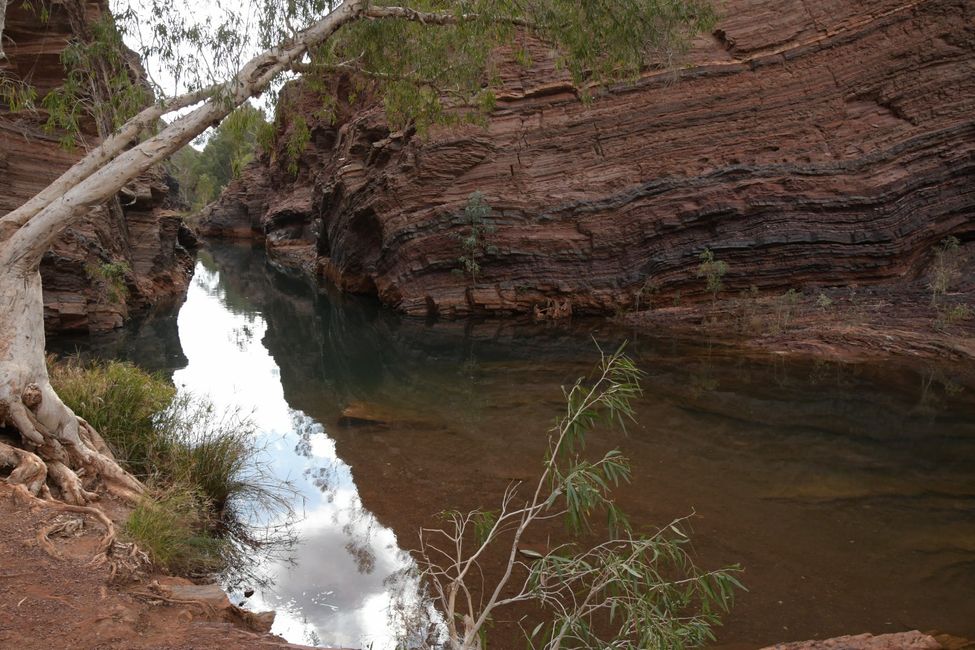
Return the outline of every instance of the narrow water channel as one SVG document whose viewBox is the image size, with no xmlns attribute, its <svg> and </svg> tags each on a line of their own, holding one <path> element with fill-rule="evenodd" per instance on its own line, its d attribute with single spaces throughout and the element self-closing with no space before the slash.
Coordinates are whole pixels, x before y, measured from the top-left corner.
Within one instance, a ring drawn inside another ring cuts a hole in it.
<svg viewBox="0 0 975 650">
<path fill-rule="evenodd" d="M 595 448 L 618 446 L 633 460 L 634 480 L 619 499 L 637 525 L 649 527 L 694 511 L 694 548 L 703 566 L 741 563 L 749 592 L 742 595 L 719 635 L 719 644 L 744 648 L 777 642 L 855 633 L 937 629 L 975 639 L 975 384 L 966 367 L 892 362 L 854 365 L 756 356 L 746 358 L 706 343 L 689 344 L 616 329 L 604 322 L 579 322 L 562 327 L 511 323 L 430 323 L 399 318 L 369 301 L 332 296 L 271 270 L 259 250 L 222 246 L 202 255 L 183 308 L 99 341 L 54 341 L 53 348 L 81 345 L 101 355 L 127 358 L 150 369 L 171 372 L 176 384 L 253 413 L 275 473 L 298 488 L 301 538 L 291 564 L 270 564 L 274 585 L 250 598 L 249 607 L 279 611 L 274 631 L 295 642 L 350 647 L 388 648 L 395 633 L 388 620 L 389 576 L 408 564 L 417 529 L 445 509 L 495 506 L 507 483 L 537 472 L 548 430 L 561 407 L 561 386 L 586 373 L 598 358 L 595 341 L 608 348 L 630 338 L 629 350 L 647 374 L 637 422 L 627 433 L 601 432 L 592 440 Z"/>
</svg>

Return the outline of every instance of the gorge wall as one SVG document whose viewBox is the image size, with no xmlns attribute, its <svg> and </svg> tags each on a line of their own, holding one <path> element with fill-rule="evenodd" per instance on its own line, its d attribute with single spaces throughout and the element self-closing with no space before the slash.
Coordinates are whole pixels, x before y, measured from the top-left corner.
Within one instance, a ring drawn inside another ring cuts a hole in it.
<svg viewBox="0 0 975 650">
<path fill-rule="evenodd" d="M 166 177 L 159 170 L 127 188 L 120 201 L 100 207 L 61 236 L 41 264 L 45 299 L 45 325 L 48 332 L 63 331 L 97 332 L 119 327 L 126 318 L 160 303 L 177 299 L 185 293 L 193 267 L 193 257 L 187 249 L 195 245 L 195 238 L 176 213 L 168 209 Z M 39 98 L 62 83 L 66 72 L 60 58 L 70 39 L 78 37 L 78 32 L 107 13 L 106 0 L 66 0 L 49 4 L 50 16 L 46 21 L 25 3 L 9 2 L 3 38 L 7 60 L 0 60 L 0 75 L 7 81 L 27 80 L 36 88 Z M 12 113 L 0 99 L 0 216 L 16 208 L 60 175 L 84 154 L 84 145 L 68 150 L 59 145 L 61 134 L 44 130 L 45 114 Z M 82 124 L 83 138 L 90 145 L 98 142 L 96 125 L 90 122 Z M 132 73 L 139 74 L 137 62 Z"/>
<path fill-rule="evenodd" d="M 435 128 L 423 137 L 412 132 L 391 133 L 379 102 L 359 94 L 351 104 L 347 80 L 329 80 L 340 101 L 334 123 L 314 118 L 320 97 L 299 83 L 285 92 L 277 149 L 246 170 L 203 220 L 207 235 L 264 238 L 272 259 L 353 292 L 370 293 L 407 314 L 457 316 L 474 313 L 519 313 L 553 301 L 588 314 L 630 307 L 649 283 L 663 296 L 704 297 L 704 281 L 696 276 L 700 253 L 707 247 L 730 266 L 725 285 L 732 291 L 753 286 L 764 291 L 855 285 L 924 291 L 935 245 L 952 234 L 970 251 L 975 231 L 975 5 L 966 0 L 824 0 L 726 0 L 717 30 L 699 39 L 677 71 L 647 73 L 637 84 L 605 90 L 592 105 L 584 105 L 543 48 L 534 49 L 531 69 L 508 65 L 498 103 L 483 127 Z M 482 192 L 493 209 L 476 282 L 461 272 L 462 238 L 471 230 L 462 213 L 471 192 Z M 293 175 L 284 146 L 300 115 L 312 135 Z"/>
</svg>

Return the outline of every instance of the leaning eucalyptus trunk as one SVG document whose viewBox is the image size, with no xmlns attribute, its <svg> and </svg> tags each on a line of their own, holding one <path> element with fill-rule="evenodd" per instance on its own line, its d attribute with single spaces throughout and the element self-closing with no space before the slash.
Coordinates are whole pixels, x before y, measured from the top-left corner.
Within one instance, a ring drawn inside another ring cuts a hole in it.
<svg viewBox="0 0 975 650">
<path fill-rule="evenodd" d="M 9 266 L 0 271 L 0 423 L 14 427 L 22 437 L 20 448 L 0 441 L 0 464 L 12 469 L 7 483 L 23 486 L 32 496 L 50 498 L 52 486 L 63 502 L 84 506 L 96 497 L 90 489 L 98 479 L 110 493 L 132 502 L 143 492 L 142 484 L 118 465 L 99 434 L 65 405 L 51 386 L 46 366 L 41 279 L 37 269 L 22 270 L 15 266 Z"/>
<path fill-rule="evenodd" d="M 300 60 L 311 47 L 324 41 L 343 25 L 363 15 L 365 0 L 350 0 L 286 43 L 256 56 L 227 82 L 151 105 L 135 116 L 32 199 L 0 218 L 0 427 L 11 427 L 19 433 L 20 441 L 0 439 L 0 467 L 11 470 L 5 484 L 35 502 L 94 513 L 109 529 L 105 544 L 111 545 L 111 523 L 100 509 L 85 506 L 97 498 L 96 487 L 132 503 L 142 495 L 145 486 L 117 463 L 98 432 L 63 403 L 51 385 L 46 365 L 42 291 L 39 267 L 42 256 L 63 231 L 105 202 L 113 200 L 124 186 L 190 142 L 213 123 L 217 123 L 243 102 L 263 91 L 272 80 Z M 141 142 L 139 137 L 158 124 L 163 115 L 200 103 L 204 103 Z M 0 0 L 0 9 L 5 9 L 6 0 Z"/>
</svg>

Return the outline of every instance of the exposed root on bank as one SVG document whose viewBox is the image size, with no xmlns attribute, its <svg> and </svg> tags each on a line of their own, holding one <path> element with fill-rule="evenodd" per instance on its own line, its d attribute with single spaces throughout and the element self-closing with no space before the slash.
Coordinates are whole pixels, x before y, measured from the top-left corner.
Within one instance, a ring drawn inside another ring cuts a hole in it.
<svg viewBox="0 0 975 650">
<path fill-rule="evenodd" d="M 74 414 L 60 399 L 45 378 L 40 382 L 27 384 L 22 391 L 12 390 L 10 383 L 0 388 L 0 428 L 8 426 L 20 433 L 20 445 L 9 438 L 0 439 L 0 469 L 9 469 L 9 474 L 0 484 L 2 491 L 29 507 L 83 515 L 96 521 L 104 531 L 91 561 L 93 567 L 111 563 L 113 577 L 120 570 L 119 563 L 132 570 L 139 560 L 139 551 L 133 548 L 115 558 L 113 552 L 117 538 L 115 524 L 97 502 L 103 494 L 113 495 L 129 503 L 136 503 L 145 490 L 141 482 L 119 466 L 103 439 L 89 423 Z M 65 522 L 57 522 L 40 528 L 36 536 L 37 545 L 54 558 L 62 557 L 50 536 L 65 530 Z"/>
<path fill-rule="evenodd" d="M 35 454 L 9 445 L 0 440 L 0 467 L 13 468 L 6 481 L 8 485 L 22 487 L 24 491 L 33 496 L 39 496 L 43 498 L 50 498 L 50 492 L 46 484 L 47 474 L 47 467 L 43 460 Z"/>
<path fill-rule="evenodd" d="M 128 543 L 116 541 L 112 547 L 109 582 L 140 579 L 146 576 L 152 568 L 152 562 L 149 556 L 134 543 Z"/>
<path fill-rule="evenodd" d="M 100 435 L 88 422 L 74 414 L 59 398 L 46 379 L 42 382 L 26 384 L 18 399 L 0 395 L 0 424 L 9 423 L 15 427 L 23 439 L 23 450 L 5 444 L 0 450 L 0 464 L 15 468 L 7 480 L 11 484 L 23 484 L 32 495 L 48 498 L 44 491 L 45 480 L 56 488 L 62 501 L 76 505 L 85 505 L 97 499 L 97 495 L 85 487 L 81 478 L 100 479 L 104 490 L 130 503 L 135 503 L 144 492 L 144 486 L 133 476 L 120 467 Z M 38 460 L 45 466 L 39 467 Z"/>
<path fill-rule="evenodd" d="M 97 547 L 97 551 L 92 560 L 93 565 L 100 566 L 108 560 L 117 537 L 114 523 L 103 511 L 95 507 L 74 505 L 51 499 L 42 499 L 32 494 L 22 485 L 13 485 L 0 483 L 0 490 L 6 491 L 9 496 L 32 508 L 42 508 L 59 512 L 77 513 L 89 516 L 99 522 L 103 528 L 104 532 Z M 43 527 L 36 535 L 36 540 L 39 546 L 54 558 L 60 559 L 63 557 L 50 540 L 50 535 L 57 531 L 61 523 Z"/>
<path fill-rule="evenodd" d="M 216 617 L 218 613 L 215 607 L 206 602 L 198 600 L 180 599 L 169 597 L 162 594 L 160 589 L 157 588 L 152 590 L 131 590 L 126 593 L 136 598 L 149 602 L 157 601 L 173 605 L 190 606 L 199 608 L 206 616 Z"/>
</svg>

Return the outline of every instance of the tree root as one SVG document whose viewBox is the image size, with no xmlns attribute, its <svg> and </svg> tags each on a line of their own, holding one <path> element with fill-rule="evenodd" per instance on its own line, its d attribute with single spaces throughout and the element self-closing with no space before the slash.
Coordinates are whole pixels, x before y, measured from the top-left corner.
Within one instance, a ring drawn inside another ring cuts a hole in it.
<svg viewBox="0 0 975 650">
<path fill-rule="evenodd" d="M 13 424 L 22 436 L 26 449 L 18 449 L 6 444 L 0 447 L 0 465 L 15 468 L 6 482 L 25 485 L 31 494 L 47 498 L 46 484 L 48 480 L 58 489 L 59 495 L 64 501 L 77 505 L 86 505 L 97 497 L 83 485 L 81 477 L 100 478 L 108 492 L 130 503 L 136 503 L 144 491 L 144 486 L 133 476 L 119 466 L 104 440 L 88 422 L 77 416 L 62 403 L 49 385 L 29 384 L 22 393 L 19 401 L 11 399 L 3 403 L 0 425 L 6 420 Z"/>
<path fill-rule="evenodd" d="M 10 470 L 5 480 L 0 476 L 0 486 L 31 507 L 81 514 L 96 520 L 104 529 L 92 565 L 133 561 L 138 552 L 131 549 L 128 558 L 122 552 L 117 559 L 112 556 L 116 538 L 115 525 L 102 508 L 94 504 L 105 492 L 132 504 L 137 503 L 145 492 L 143 484 L 119 465 L 102 437 L 89 423 L 75 414 L 60 398 L 50 383 L 44 351 L 43 320 L 43 298 L 40 275 L 35 267 L 5 268 L 0 280 L 0 294 L 4 302 L 0 315 L 0 429 L 13 428 L 21 435 L 19 443 L 0 436 L 0 469 Z M 59 528 L 49 525 L 38 531 L 37 542 L 50 556 L 61 557 L 49 536 Z"/>
<path fill-rule="evenodd" d="M 136 503 L 144 491 L 144 485 L 118 465 L 103 439 L 91 425 L 70 411 L 50 388 L 47 398 L 42 400 L 36 396 L 42 391 L 33 384 L 24 391 L 23 405 L 11 405 L 10 411 L 14 422 L 23 437 L 30 441 L 40 438 L 43 444 L 36 445 L 40 456 L 48 462 L 48 473 L 60 489 L 65 500 L 80 505 L 89 503 L 94 495 L 83 489 L 79 476 L 80 472 L 100 476 L 107 491 L 130 503 Z M 48 421 L 52 420 L 49 412 L 54 411 L 57 428 L 48 427 L 40 421 L 39 413 L 42 401 L 47 409 Z M 70 469 L 68 465 L 79 468 L 78 473 Z M 53 463 L 62 465 L 54 471 Z"/>
<path fill-rule="evenodd" d="M 79 426 L 79 433 L 84 442 L 90 447 L 112 461 L 116 460 L 114 455 L 100 434 L 82 417 L 76 415 Z"/>
<path fill-rule="evenodd" d="M 33 417 L 27 416 L 35 431 L 44 436 L 44 444 L 36 449 L 36 453 L 0 441 L 0 467 L 13 468 L 6 480 L 0 479 L 0 495 L 4 492 L 31 508 L 42 508 L 58 512 L 81 514 L 96 520 L 104 530 L 89 566 L 95 568 L 108 565 L 110 572 L 109 580 L 115 580 L 122 576 L 134 576 L 150 563 L 148 557 L 133 544 L 118 543 L 115 524 L 101 508 L 90 504 L 99 499 L 99 495 L 85 488 L 82 478 L 100 476 L 107 491 L 120 496 L 129 502 L 139 499 L 139 494 L 127 488 L 134 484 L 140 491 L 144 489 L 140 483 L 119 467 L 102 439 L 84 419 L 77 418 L 85 442 L 91 444 L 86 463 L 76 472 L 66 463 L 78 460 L 79 454 L 72 454 Z M 37 545 L 53 558 L 64 559 L 51 540 L 51 536 L 63 529 L 64 523 L 58 522 L 42 527 L 35 536 Z M 48 482 L 59 492 L 60 500 L 53 498 Z M 106 479 L 105 473 L 111 478 L 122 477 L 117 483 Z M 99 451 L 101 446 L 108 454 Z M 95 471 L 85 471 L 91 466 Z"/>
<path fill-rule="evenodd" d="M 0 467 L 13 468 L 7 480 L 8 484 L 22 486 L 31 496 L 40 496 L 44 498 L 50 498 L 50 493 L 46 484 L 48 470 L 47 466 L 41 458 L 35 454 L 9 445 L 0 441 Z"/>
<path fill-rule="evenodd" d="M 128 543 L 116 542 L 112 550 L 112 560 L 110 564 L 110 581 L 131 579 L 137 576 L 147 574 L 147 570 L 152 568 L 152 562 L 148 555 L 134 543 Z"/>
<path fill-rule="evenodd" d="M 108 560 L 116 540 L 116 533 L 114 523 L 102 510 L 94 507 L 74 505 L 59 501 L 42 499 L 30 493 L 26 486 L 18 484 L 14 485 L 8 485 L 4 487 L 13 497 L 33 508 L 43 508 L 60 512 L 69 512 L 87 515 L 97 520 L 105 530 L 97 548 L 97 551 L 91 562 L 92 566 L 100 566 Z M 42 528 L 38 533 L 36 538 L 39 546 L 54 558 L 63 559 L 61 555 L 51 541 L 49 535 L 56 530 L 56 525 Z"/>
<path fill-rule="evenodd" d="M 161 595 L 158 590 L 147 590 L 141 591 L 128 591 L 127 593 L 131 596 L 149 601 L 159 601 L 174 605 L 194 606 L 199 608 L 205 615 L 213 617 L 217 616 L 217 611 L 215 607 L 207 603 L 197 600 L 177 599 Z"/>
</svg>

